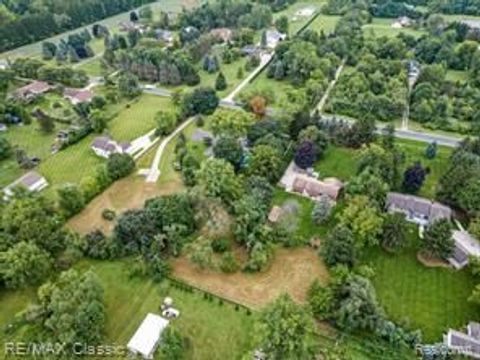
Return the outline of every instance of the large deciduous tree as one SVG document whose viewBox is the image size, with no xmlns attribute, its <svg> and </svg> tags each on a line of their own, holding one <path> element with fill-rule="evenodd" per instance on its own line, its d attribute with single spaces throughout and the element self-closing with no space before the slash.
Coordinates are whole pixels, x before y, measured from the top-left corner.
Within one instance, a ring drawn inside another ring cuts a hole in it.
<svg viewBox="0 0 480 360">
<path fill-rule="evenodd" d="M 434 222 L 427 227 L 424 233 L 423 238 L 421 244 L 422 250 L 426 252 L 430 256 L 439 258 L 446 259 L 453 254 L 454 248 L 454 241 L 452 237 L 452 231 L 450 222 L 446 219 L 442 219 Z"/>
</svg>

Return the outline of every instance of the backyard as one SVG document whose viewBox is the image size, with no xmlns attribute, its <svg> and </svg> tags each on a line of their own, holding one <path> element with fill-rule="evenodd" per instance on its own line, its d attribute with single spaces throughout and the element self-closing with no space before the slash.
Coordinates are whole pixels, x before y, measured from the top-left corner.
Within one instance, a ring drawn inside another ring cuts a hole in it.
<svg viewBox="0 0 480 360">
<path fill-rule="evenodd" d="M 466 325 L 469 321 L 478 319 L 478 308 L 467 301 L 476 283 L 467 270 L 458 271 L 448 268 L 428 268 L 417 260 L 418 242 L 416 227 L 412 227 L 409 234 L 410 242 L 407 247 L 396 254 L 390 254 L 377 247 L 369 250 L 364 260 L 374 268 L 375 274 L 373 281 L 379 300 L 389 316 L 395 321 L 404 324 L 412 329 L 421 328 L 425 341 L 434 342 L 441 341 L 441 336 L 450 328 L 460 328 Z"/>
<path fill-rule="evenodd" d="M 158 313 L 160 305 L 165 297 L 169 296 L 173 299 L 175 307 L 180 310 L 181 316 L 177 319 L 172 321 L 172 325 L 184 336 L 188 338 L 189 343 L 187 357 L 191 359 L 231 359 L 242 355 L 251 349 L 254 315 L 248 315 L 244 309 L 236 311 L 234 306 L 227 304 L 219 305 L 217 301 L 212 302 L 205 299 L 201 293 L 192 293 L 179 290 L 166 283 L 156 284 L 149 280 L 129 276 L 129 261 L 83 261 L 77 267 L 85 270 L 91 268 L 99 277 L 105 289 L 105 298 L 107 315 L 106 332 L 106 343 L 126 344 L 148 312 Z M 161 359 L 157 354 L 156 359 Z"/>
</svg>

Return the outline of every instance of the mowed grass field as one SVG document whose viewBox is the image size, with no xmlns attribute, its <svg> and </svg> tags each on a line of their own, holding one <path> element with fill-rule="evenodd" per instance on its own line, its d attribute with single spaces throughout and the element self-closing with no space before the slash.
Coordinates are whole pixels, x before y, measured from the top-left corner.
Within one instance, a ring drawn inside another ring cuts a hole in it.
<svg viewBox="0 0 480 360">
<path fill-rule="evenodd" d="M 411 329 L 421 329 L 423 333 L 423 339 L 427 342 L 438 342 L 442 340 L 441 335 L 450 328 L 460 328 L 469 322 L 478 320 L 479 308 L 467 301 L 474 287 L 477 283 L 466 269 L 459 271 L 448 268 L 427 268 L 417 260 L 418 242 L 416 233 L 417 229 L 413 226 L 409 234 L 410 245 L 396 254 L 390 254 L 378 248 L 370 249 L 366 255 L 364 260 L 374 268 L 375 274 L 373 281 L 380 302 L 386 311 L 389 317 Z"/>
<path fill-rule="evenodd" d="M 323 31 L 326 34 L 333 33 L 333 32 L 338 21 L 341 17 L 342 16 L 328 15 L 321 14 L 309 25 L 308 29 L 319 32 Z"/>
<path fill-rule="evenodd" d="M 373 18 L 371 23 L 367 24 L 363 26 L 364 33 L 368 36 L 372 35 L 378 37 L 383 36 L 394 37 L 401 33 L 418 37 L 425 33 L 424 31 L 418 30 L 411 28 L 394 28 L 391 26 L 395 19 Z"/>
<path fill-rule="evenodd" d="M 274 20 L 278 19 L 278 18 L 283 16 L 287 16 L 289 20 L 289 35 L 291 36 L 297 33 L 311 18 L 317 12 L 321 9 L 325 2 L 324 0 L 312 0 L 310 1 L 300 1 L 296 2 L 284 10 L 274 13 Z M 297 12 L 307 8 L 315 11 L 311 16 L 301 16 L 297 15 Z"/>
<path fill-rule="evenodd" d="M 409 166 L 418 161 L 425 167 L 428 167 L 430 171 L 419 193 L 420 196 L 424 196 L 430 198 L 434 198 L 439 178 L 448 166 L 448 162 L 452 149 L 440 146 L 438 148 L 436 159 L 428 159 L 423 155 L 428 144 L 420 142 L 396 139 L 396 145 L 405 153 L 405 165 Z M 358 158 L 360 151 L 352 149 L 330 145 L 322 158 L 315 165 L 315 170 L 319 172 L 320 177 L 336 177 L 344 181 L 349 181 L 352 177 L 356 175 Z"/>
<path fill-rule="evenodd" d="M 232 359 L 239 358 L 248 351 L 252 349 L 252 333 L 255 314 L 248 315 L 244 309 L 236 311 L 234 306 L 227 304 L 219 305 L 217 301 L 207 301 L 201 293 L 192 293 L 181 291 L 165 284 L 156 284 L 147 279 L 139 278 L 131 278 L 128 273 L 129 265 L 127 261 L 83 261 L 78 267 L 85 270 L 91 268 L 99 277 L 105 290 L 104 294 L 106 305 L 107 317 L 105 343 L 114 343 L 125 346 L 138 327 L 149 312 L 159 314 L 159 307 L 166 296 L 173 298 L 174 306 L 182 313 L 178 319 L 172 320 L 171 325 L 177 329 L 182 335 L 188 338 L 189 348 L 187 358 L 197 360 Z M 156 359 L 162 358 L 157 354 Z"/>
<path fill-rule="evenodd" d="M 112 138 L 118 141 L 131 141 L 147 133 L 156 127 L 155 114 L 159 111 L 170 111 L 174 106 L 169 98 L 152 95 L 143 94 L 137 101 L 133 103 L 122 111 L 108 123 L 108 132 Z"/>
</svg>

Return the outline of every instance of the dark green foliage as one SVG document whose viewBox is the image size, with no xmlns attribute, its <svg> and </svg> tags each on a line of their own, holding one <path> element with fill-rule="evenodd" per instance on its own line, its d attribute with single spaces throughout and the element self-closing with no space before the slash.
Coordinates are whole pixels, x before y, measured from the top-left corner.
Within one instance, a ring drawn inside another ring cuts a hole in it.
<svg viewBox="0 0 480 360">
<path fill-rule="evenodd" d="M 399 213 L 392 214 L 387 214 L 384 219 L 383 230 L 381 241 L 381 245 L 389 250 L 396 250 L 401 247 L 406 245 L 406 241 L 407 223 L 403 214 Z"/>
<path fill-rule="evenodd" d="M 239 141 L 232 137 L 222 136 L 216 141 L 213 149 L 215 157 L 223 159 L 227 161 L 233 165 L 236 170 L 239 169 L 243 159 L 243 149 Z"/>
<path fill-rule="evenodd" d="M 57 193 L 59 200 L 59 205 L 61 209 L 67 218 L 72 216 L 80 212 L 84 208 L 85 204 L 85 200 L 83 194 L 80 189 L 76 185 L 70 184 L 58 189 Z"/>
<path fill-rule="evenodd" d="M 355 246 L 355 240 L 352 232 L 346 227 L 342 225 L 337 225 L 331 232 L 322 248 L 321 254 L 326 264 L 331 267 L 338 265 L 345 265 L 349 267 L 353 267 L 357 260 L 357 250 Z"/>
<path fill-rule="evenodd" d="M 100 281 L 94 273 L 90 271 L 81 274 L 75 270 L 70 270 L 60 274 L 56 282 L 48 282 L 39 288 L 37 295 L 37 303 L 26 309 L 25 320 L 35 324 L 41 329 L 44 341 L 66 344 L 67 354 L 73 356 L 74 344 L 82 343 L 89 344 L 99 344 L 102 338 L 106 319 L 103 301 L 103 290 Z"/>
<path fill-rule="evenodd" d="M 230 243 L 229 239 L 225 238 L 220 238 L 212 240 L 211 246 L 213 251 L 217 253 L 225 253 L 230 247 Z"/>
<path fill-rule="evenodd" d="M 443 259 L 446 259 L 452 255 L 454 250 L 454 241 L 452 237 L 452 226 L 448 220 L 443 219 L 434 222 L 434 223 L 429 225 L 425 230 L 422 241 L 421 246 L 422 248 L 429 256 L 436 257 Z"/>
<path fill-rule="evenodd" d="M 162 340 L 160 348 L 160 353 L 162 358 L 169 359 L 181 360 L 185 358 L 186 349 L 186 341 L 181 335 L 178 331 L 171 327 L 168 327 L 162 335 Z"/>
<path fill-rule="evenodd" d="M 422 186 L 428 173 L 428 169 L 423 168 L 420 162 L 416 162 L 415 164 L 407 168 L 404 173 L 403 185 L 403 189 L 407 192 L 414 193 L 418 192 Z"/>
<path fill-rule="evenodd" d="M 303 169 L 311 168 L 317 159 L 317 151 L 315 145 L 310 141 L 305 141 L 299 145 L 296 151 L 294 161 L 297 166 Z"/>
<path fill-rule="evenodd" d="M 206 87 L 199 87 L 190 92 L 183 96 L 181 103 L 182 113 L 186 116 L 192 116 L 198 114 L 209 115 L 213 113 L 217 107 L 219 103 L 219 99 L 214 90 L 210 88 Z"/>
<path fill-rule="evenodd" d="M 435 142 L 431 142 L 433 143 L 429 143 L 425 150 L 425 155 L 427 159 L 433 159 L 436 157 L 437 153 L 437 143 Z"/>
<path fill-rule="evenodd" d="M 121 154 L 115 153 L 110 156 L 107 163 L 107 168 L 108 176 L 114 181 L 118 180 L 132 173 L 135 168 L 135 163 L 133 159 L 130 155 L 126 154 Z"/>
<path fill-rule="evenodd" d="M 3 160 L 8 158 L 12 155 L 13 151 L 11 150 L 13 150 L 11 145 L 7 139 L 2 137 L 1 139 L 0 137 L 0 160 Z"/>
<path fill-rule="evenodd" d="M 227 84 L 226 79 L 223 73 L 221 72 L 220 72 L 217 77 L 215 83 L 215 88 L 217 91 L 221 91 L 226 89 L 227 88 Z"/>
</svg>

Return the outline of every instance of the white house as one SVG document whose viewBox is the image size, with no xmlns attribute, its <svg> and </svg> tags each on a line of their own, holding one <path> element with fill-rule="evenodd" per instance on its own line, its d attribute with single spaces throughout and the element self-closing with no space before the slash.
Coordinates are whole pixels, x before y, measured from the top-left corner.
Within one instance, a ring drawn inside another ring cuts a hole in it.
<svg viewBox="0 0 480 360">
<path fill-rule="evenodd" d="M 169 321 L 156 314 L 149 313 L 128 343 L 127 346 L 128 350 L 134 354 L 140 355 L 145 359 L 152 359 L 160 341 L 163 331 L 167 328 Z"/>
<path fill-rule="evenodd" d="M 271 49 L 275 49 L 279 42 L 283 41 L 286 37 L 288 35 L 278 32 L 278 31 L 274 29 L 269 29 L 271 30 L 266 30 L 266 37 L 267 47 Z"/>
<path fill-rule="evenodd" d="M 460 231 L 456 230 L 452 232 L 452 237 L 455 243 L 455 248 L 452 257 L 448 259 L 451 264 L 457 269 L 461 269 L 467 265 L 469 256 L 480 256 L 480 243 L 470 234 L 466 231 Z"/>
<path fill-rule="evenodd" d="M 46 179 L 38 173 L 34 171 L 30 171 L 9 185 L 4 189 L 5 199 L 10 198 L 14 193 L 14 189 L 20 187 L 24 188 L 32 192 L 38 192 L 42 190 L 48 186 L 48 183 Z"/>
<path fill-rule="evenodd" d="M 296 17 L 311 17 L 315 12 L 315 8 L 313 7 L 305 7 L 303 8 L 298 10 L 295 14 Z"/>
<path fill-rule="evenodd" d="M 445 344 L 452 353 L 452 354 L 463 355 L 471 358 L 480 359 L 480 324 L 475 322 L 470 322 L 467 327 L 467 332 L 465 333 L 456 330 L 450 329 L 443 339 Z"/>
<path fill-rule="evenodd" d="M 131 145 L 130 143 L 120 143 L 120 144 L 106 136 L 101 136 L 95 138 L 91 146 L 92 149 L 98 157 L 109 158 L 112 154 L 117 153 L 128 153 L 129 149 L 130 149 Z"/>
</svg>

